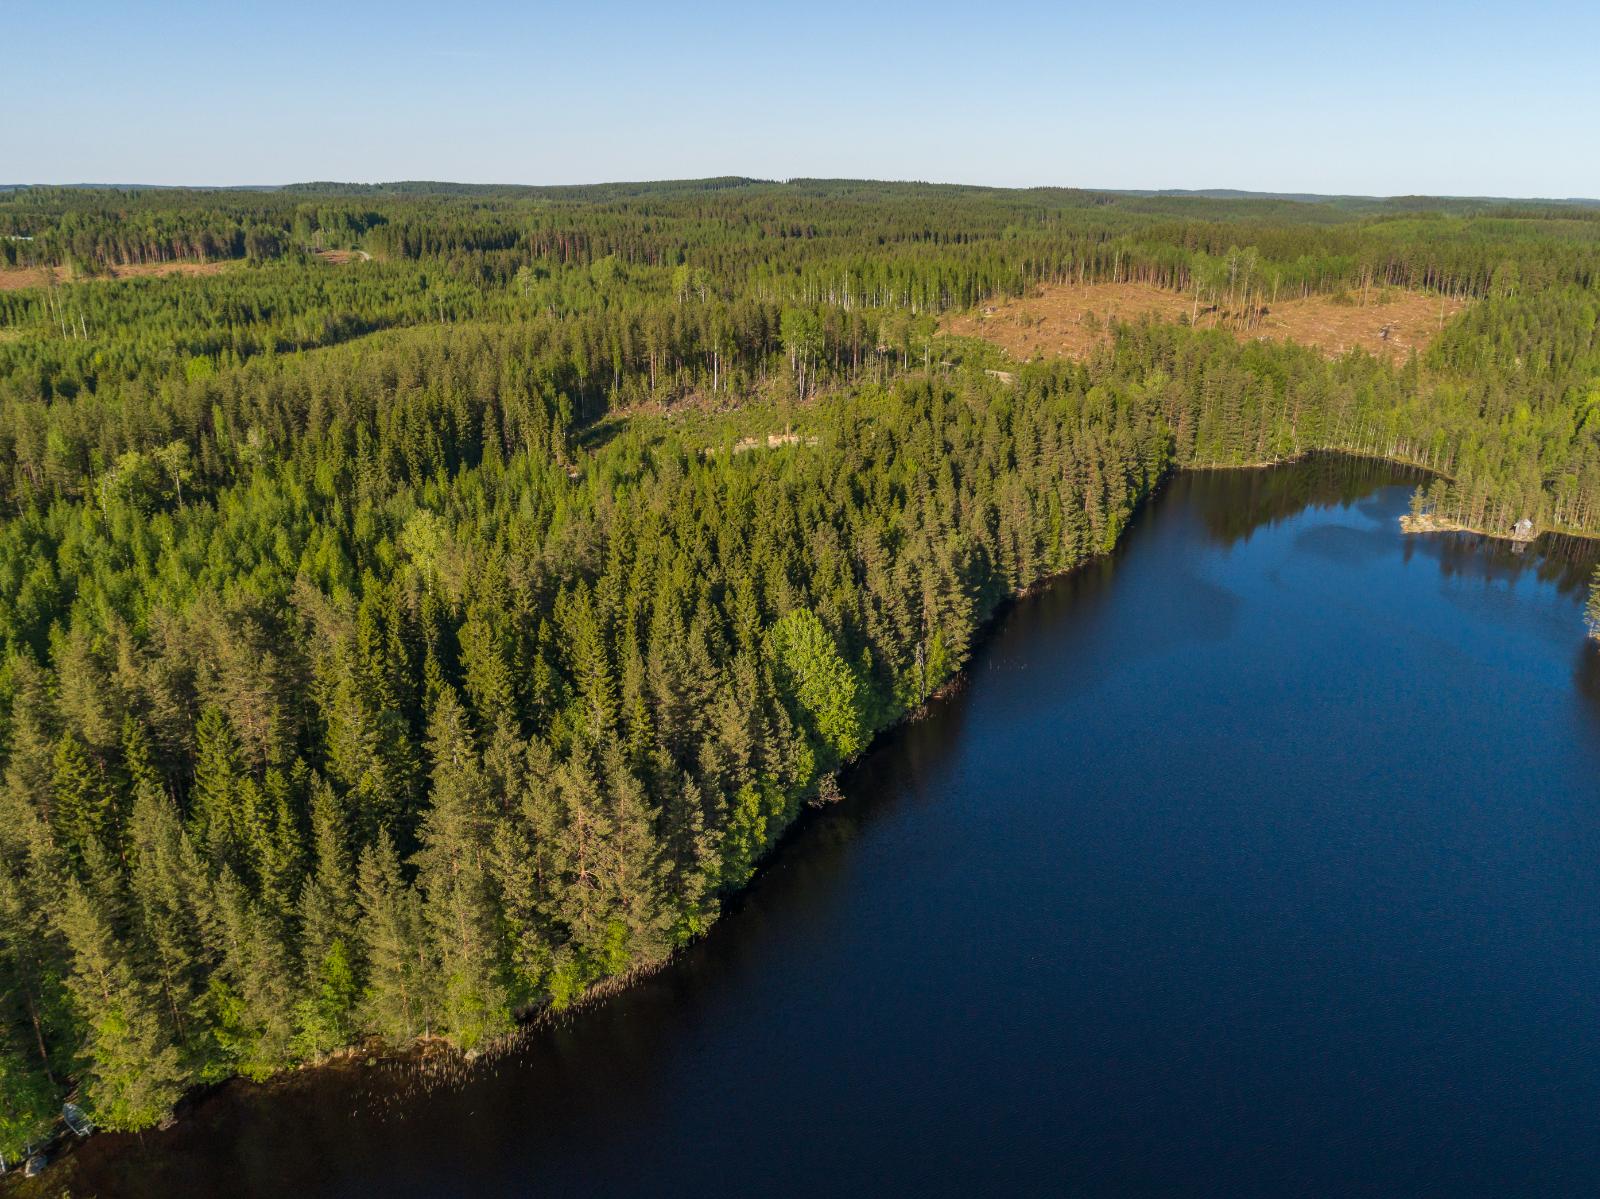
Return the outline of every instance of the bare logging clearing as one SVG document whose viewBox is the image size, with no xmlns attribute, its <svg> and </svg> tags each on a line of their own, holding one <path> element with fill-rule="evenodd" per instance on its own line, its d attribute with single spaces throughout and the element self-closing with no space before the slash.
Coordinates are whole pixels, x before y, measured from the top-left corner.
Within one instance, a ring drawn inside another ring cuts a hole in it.
<svg viewBox="0 0 1600 1199">
<path fill-rule="evenodd" d="M 1219 303 L 1201 302 L 1195 297 L 1139 282 L 1100 282 L 1083 284 L 1044 285 L 1025 297 L 1004 300 L 950 317 L 940 326 L 945 333 L 984 338 L 1020 360 L 1059 355 L 1080 359 L 1097 347 L 1110 344 L 1114 323 L 1135 323 L 1146 318 L 1164 322 L 1188 321 L 1200 328 L 1222 327 L 1241 339 L 1262 338 L 1297 341 L 1335 357 L 1357 347 L 1379 356 L 1398 358 L 1426 348 L 1447 321 L 1466 306 L 1465 300 L 1392 287 L 1305 296 L 1229 307 L 1224 296 Z"/>
<path fill-rule="evenodd" d="M 215 274 L 230 267 L 231 261 L 193 262 L 168 262 L 122 264 L 105 268 L 92 274 L 74 270 L 68 267 L 28 267 L 0 269 L 0 291 L 49 286 L 53 284 L 89 281 L 113 281 L 132 278 L 180 275 L 190 276 Z"/>
</svg>

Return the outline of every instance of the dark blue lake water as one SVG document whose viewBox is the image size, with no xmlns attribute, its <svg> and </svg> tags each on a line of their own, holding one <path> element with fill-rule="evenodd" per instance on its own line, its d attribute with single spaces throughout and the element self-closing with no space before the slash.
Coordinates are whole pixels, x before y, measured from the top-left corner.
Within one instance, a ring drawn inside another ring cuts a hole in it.
<svg viewBox="0 0 1600 1199">
<path fill-rule="evenodd" d="M 320 1076 L 282 1088 L 228 1087 L 167 1134 L 95 1140 L 76 1161 L 77 1181 L 95 1195 L 368 1196 L 975 1194 L 1501 1196 L 1594 1194 L 1600 1183 L 1600 658 L 1582 634 L 1584 547 L 1547 541 L 1523 554 L 1465 535 L 1406 539 L 1396 528 L 1410 489 L 1395 467 L 1325 459 L 1266 471 L 1181 475 L 1144 510 L 1118 554 L 1012 607 L 974 658 L 966 688 L 881 744 L 846 781 L 847 802 L 805 821 L 711 936 L 654 979 L 531 1039 L 516 1055 L 461 1086 L 394 1103 L 379 1076 Z"/>
</svg>

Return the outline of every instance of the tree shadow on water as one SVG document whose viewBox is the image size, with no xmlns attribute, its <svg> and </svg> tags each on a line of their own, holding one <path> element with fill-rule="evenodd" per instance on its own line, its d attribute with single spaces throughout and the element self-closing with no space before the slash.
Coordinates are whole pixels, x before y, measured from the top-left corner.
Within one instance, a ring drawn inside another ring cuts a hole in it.
<svg viewBox="0 0 1600 1199">
<path fill-rule="evenodd" d="M 1257 469 L 1195 470 L 1182 473 L 1174 484 L 1200 518 L 1209 538 L 1226 547 L 1246 539 L 1260 526 L 1276 524 L 1312 507 L 1351 507 L 1389 487 L 1417 484 L 1427 477 L 1423 471 L 1381 460 L 1336 454 L 1313 454 L 1297 462 Z"/>
</svg>

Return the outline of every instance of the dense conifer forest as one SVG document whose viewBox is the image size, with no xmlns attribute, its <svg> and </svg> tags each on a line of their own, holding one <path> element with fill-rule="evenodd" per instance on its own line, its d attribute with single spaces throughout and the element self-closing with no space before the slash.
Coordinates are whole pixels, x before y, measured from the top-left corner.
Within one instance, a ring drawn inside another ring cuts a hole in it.
<svg viewBox="0 0 1600 1199">
<path fill-rule="evenodd" d="M 1524 516 L 1540 528 L 1600 534 L 1600 209 L 1575 205 L 1415 200 L 1327 203 L 818 181 L 719 180 L 578 188 L 315 184 L 256 192 L 20 188 L 0 195 L 0 267 L 30 275 L 0 298 L 0 1149 L 9 1158 L 48 1128 L 69 1093 L 110 1129 L 155 1125 L 189 1087 L 240 1073 L 256 1079 L 376 1037 L 397 1047 L 431 1036 L 471 1051 L 603 981 L 649 968 L 707 928 L 805 804 L 832 797 L 838 769 L 952 678 L 998 604 L 1112 547 L 1138 504 L 1174 467 L 1257 464 L 1328 448 L 1399 459 L 1434 472 L 1416 504 L 1440 518 L 1502 534 Z M 1290 296 L 1416 287 L 1472 300 L 1426 352 L 1397 363 L 1155 322 L 1120 327 L 1111 346 L 1081 361 L 1009 362 L 984 343 L 940 336 L 939 317 L 1049 282 L 1141 280 L 1238 313 Z M 193 276 L 109 278 L 120 266 L 207 263 Z"/>
</svg>

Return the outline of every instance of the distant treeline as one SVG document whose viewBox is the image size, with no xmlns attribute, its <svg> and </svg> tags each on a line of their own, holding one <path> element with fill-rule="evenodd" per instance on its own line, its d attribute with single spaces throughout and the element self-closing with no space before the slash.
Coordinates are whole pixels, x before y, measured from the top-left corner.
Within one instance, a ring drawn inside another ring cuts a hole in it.
<svg viewBox="0 0 1600 1199">
<path fill-rule="evenodd" d="M 306 249 L 359 247 L 386 258 L 442 258 L 467 275 L 508 278 L 521 268 L 555 264 L 590 265 L 610 255 L 626 266 L 695 265 L 735 292 L 752 284 L 809 276 L 813 287 L 874 304 L 888 297 L 934 311 L 1043 280 L 1135 278 L 1186 289 L 1207 258 L 1223 258 L 1231 247 L 1256 247 L 1263 293 L 1319 291 L 1379 282 L 1480 296 L 1501 288 L 1571 282 L 1589 286 L 1597 277 L 1600 207 L 1412 200 L 1364 204 L 1132 196 L 1059 189 L 1006 190 L 952 186 L 801 180 L 780 184 L 732 178 L 697 182 L 530 188 L 436 184 L 306 185 L 271 191 L 25 189 L 0 195 L 0 265 L 70 265 L 82 270 L 179 259 L 268 259 Z"/>
</svg>

